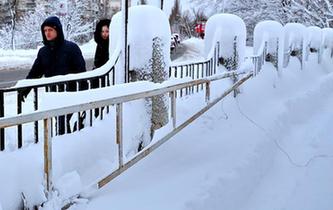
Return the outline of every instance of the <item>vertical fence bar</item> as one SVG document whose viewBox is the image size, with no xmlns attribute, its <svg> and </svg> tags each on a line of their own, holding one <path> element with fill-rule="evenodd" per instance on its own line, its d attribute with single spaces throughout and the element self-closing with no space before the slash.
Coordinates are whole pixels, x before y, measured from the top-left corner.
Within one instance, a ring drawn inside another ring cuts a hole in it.
<svg viewBox="0 0 333 210">
<path fill-rule="evenodd" d="M 18 148 L 21 148 L 23 146 L 22 135 L 22 124 L 18 124 L 20 125 L 17 125 L 17 134 Z M 18 91 L 17 93 L 17 114 L 21 114 L 22 112 L 22 102 L 21 97 Z M 20 89 L 19 91 L 21 91 Z"/>
<path fill-rule="evenodd" d="M 33 91 L 34 89 L 34 109 L 35 111 L 38 110 L 38 88 L 34 88 Z M 39 139 L 38 132 L 39 128 L 38 127 L 38 121 L 35 121 L 34 124 L 34 133 L 35 143 L 38 143 Z"/>
<path fill-rule="evenodd" d="M 118 145 L 118 155 L 119 167 L 120 169 L 123 165 L 123 104 L 121 103 L 116 105 L 116 141 Z"/>
<path fill-rule="evenodd" d="M 171 104 L 171 115 L 173 127 L 175 130 L 176 126 L 176 102 L 175 91 L 171 91 L 173 92 L 170 92 Z"/>
<path fill-rule="evenodd" d="M 0 151 L 3 151 L 5 148 L 5 132 L 4 128 L 1 128 L 0 131 Z M 0 91 L 0 118 L 3 117 L 4 117 L 4 92 L 2 91 Z"/>
<path fill-rule="evenodd" d="M 46 183 L 46 187 L 47 195 L 52 189 L 52 142 L 50 128 L 51 130 L 51 119 L 44 119 L 44 176 Z"/>
<path fill-rule="evenodd" d="M 206 85 L 206 91 L 205 100 L 207 104 L 210 100 L 210 82 L 207 82 Z"/>
</svg>

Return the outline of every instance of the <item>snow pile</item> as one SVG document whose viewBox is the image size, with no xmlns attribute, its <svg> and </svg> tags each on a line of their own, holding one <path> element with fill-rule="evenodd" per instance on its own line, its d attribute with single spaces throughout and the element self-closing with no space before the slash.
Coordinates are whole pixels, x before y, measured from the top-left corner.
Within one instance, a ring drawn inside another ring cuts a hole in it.
<svg viewBox="0 0 333 210">
<path fill-rule="evenodd" d="M 333 47 L 333 29 L 331 28 L 323 28 L 322 31 L 322 45 L 324 49 L 328 48 L 332 49 Z"/>
<path fill-rule="evenodd" d="M 303 43 L 303 39 L 305 35 L 305 33 L 306 27 L 303 25 L 299 23 L 287 23 L 284 27 L 284 50 L 286 53 L 289 49 L 294 50 L 302 50 Z"/>
<path fill-rule="evenodd" d="M 144 5 L 134 6 L 129 8 L 128 31 L 128 43 L 130 47 L 130 70 L 137 69 L 148 68 L 153 52 L 153 44 L 155 39 L 159 38 L 161 47 L 165 65 L 165 69 L 166 71 L 170 63 L 170 39 L 171 35 L 169 23 L 165 13 L 156 7 Z M 110 37 L 110 53 L 114 52 L 116 48 L 121 46 L 122 41 L 120 35 L 122 31 L 118 29 L 121 27 L 121 12 L 118 12 L 113 18 L 110 25 L 111 30 Z M 122 80 L 123 74 L 118 71 L 117 74 L 118 81 Z"/>
<path fill-rule="evenodd" d="M 267 41 L 267 52 L 272 54 L 276 53 L 276 51 L 278 48 L 277 43 L 282 44 L 283 38 L 283 27 L 279 22 L 273 21 L 262 21 L 257 24 L 254 29 L 254 43 L 253 48 L 254 54 L 260 54 L 259 50 L 260 50 L 263 43 Z"/>
<path fill-rule="evenodd" d="M 318 50 L 320 49 L 322 41 L 322 31 L 319 27 L 315 26 L 310 26 L 306 28 L 305 35 L 305 46 L 309 46 L 307 47 L 312 48 Z"/>
<path fill-rule="evenodd" d="M 219 55 L 224 58 L 232 58 L 234 55 L 234 44 L 236 41 L 236 50 L 238 54 L 238 60 L 241 64 L 244 60 L 245 53 L 246 33 L 246 27 L 244 21 L 239 17 L 235 15 L 231 14 L 218 14 L 211 16 L 208 20 L 206 24 L 205 33 L 205 54 L 209 59 L 213 54 L 216 42 L 219 42 L 220 46 L 220 50 Z"/>
</svg>

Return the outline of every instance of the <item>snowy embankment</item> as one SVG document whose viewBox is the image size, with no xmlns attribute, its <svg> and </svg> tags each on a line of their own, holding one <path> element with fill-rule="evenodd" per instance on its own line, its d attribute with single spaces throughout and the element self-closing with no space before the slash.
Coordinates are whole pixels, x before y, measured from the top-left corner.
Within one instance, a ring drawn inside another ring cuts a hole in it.
<svg viewBox="0 0 333 210">
<path fill-rule="evenodd" d="M 308 68 L 301 72 L 299 62 L 293 58 L 287 69 L 283 70 L 282 76 L 278 78 L 275 70 L 271 64 L 266 64 L 260 74 L 245 84 L 242 88 L 242 93 L 236 98 L 228 97 L 154 153 L 113 181 L 107 187 L 91 197 L 88 204 L 71 207 L 72 209 L 101 210 L 110 208 L 119 210 L 138 209 L 189 209 L 193 210 L 206 209 L 214 210 L 227 209 L 261 210 L 272 209 L 292 209 L 312 210 L 319 209 L 330 210 L 333 205 L 333 184 L 331 180 L 333 173 L 333 143 L 331 139 L 333 132 L 330 127 L 333 117 L 330 109 L 333 105 L 333 75 L 325 67 L 316 65 L 313 58 L 308 64 Z M 184 113 L 196 104 L 191 104 L 179 109 L 179 114 Z"/>
<path fill-rule="evenodd" d="M 4 69 L 3 70 L 12 68 L 23 67 L 27 67 L 27 68 L 31 67 L 35 59 L 36 59 L 39 48 L 37 49 L 23 50 L 17 49 L 19 50 L 8 50 L 0 49 L 0 70 Z M 83 56 L 86 59 L 90 59 L 94 57 L 95 50 L 96 48 L 96 44 L 94 40 L 92 39 L 87 43 L 80 46 Z"/>
</svg>

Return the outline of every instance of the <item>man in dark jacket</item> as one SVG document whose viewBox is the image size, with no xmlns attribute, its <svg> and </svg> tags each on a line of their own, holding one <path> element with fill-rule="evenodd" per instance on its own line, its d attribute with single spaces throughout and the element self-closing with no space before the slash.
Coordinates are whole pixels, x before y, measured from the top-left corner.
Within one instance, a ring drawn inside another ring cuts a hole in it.
<svg viewBox="0 0 333 210">
<path fill-rule="evenodd" d="M 26 79 L 39 78 L 43 76 L 50 77 L 60 75 L 64 75 L 72 73 L 80 73 L 86 71 L 85 62 L 80 49 L 75 43 L 65 40 L 61 24 L 59 19 L 55 16 L 51 16 L 44 21 L 41 28 L 43 39 L 44 46 L 39 50 L 37 57 Z"/>
<path fill-rule="evenodd" d="M 43 39 L 44 46 L 39 50 L 37 57 L 29 73 L 26 78 L 29 79 L 39 78 L 43 76 L 48 77 L 63 75 L 74 73 L 80 73 L 86 71 L 85 62 L 80 49 L 75 43 L 65 40 L 60 19 L 54 16 L 51 16 L 45 20 L 41 26 L 41 30 Z M 60 116 L 58 120 L 58 134 L 65 134 L 65 116 Z M 68 85 L 67 90 L 70 91 L 76 91 L 76 86 L 75 82 Z M 22 93 L 23 100 L 30 91 L 31 90 L 27 90 Z M 69 122 L 71 115 L 67 115 L 67 122 Z M 70 132 L 69 125 L 67 130 Z M 52 92 L 56 90 L 51 89 Z"/>
</svg>

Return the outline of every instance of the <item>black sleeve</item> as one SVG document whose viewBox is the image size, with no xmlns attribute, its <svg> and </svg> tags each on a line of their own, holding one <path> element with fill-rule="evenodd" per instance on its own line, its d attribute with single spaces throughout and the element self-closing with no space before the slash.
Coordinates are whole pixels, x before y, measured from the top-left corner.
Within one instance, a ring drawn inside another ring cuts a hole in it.
<svg viewBox="0 0 333 210">
<path fill-rule="evenodd" d="M 100 47 L 97 45 L 96 48 L 94 60 L 94 68 L 99 68 L 101 65 L 101 58 L 102 60 L 101 55 Z"/>
<path fill-rule="evenodd" d="M 73 66 L 75 73 L 81 73 L 86 71 L 86 66 L 85 61 L 83 57 L 82 53 L 79 47 L 75 44 L 74 45 L 73 50 L 73 54 L 72 58 Z"/>
<path fill-rule="evenodd" d="M 41 60 L 40 51 L 39 51 L 36 59 L 35 60 L 33 65 L 31 69 L 26 78 L 27 79 L 31 79 L 40 78 L 44 75 L 44 71 L 41 65 Z"/>
</svg>

